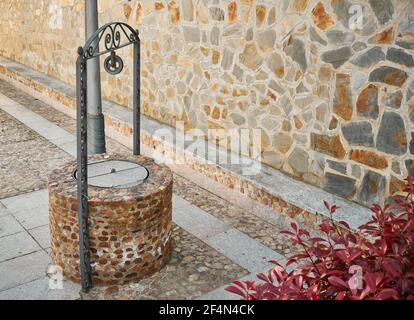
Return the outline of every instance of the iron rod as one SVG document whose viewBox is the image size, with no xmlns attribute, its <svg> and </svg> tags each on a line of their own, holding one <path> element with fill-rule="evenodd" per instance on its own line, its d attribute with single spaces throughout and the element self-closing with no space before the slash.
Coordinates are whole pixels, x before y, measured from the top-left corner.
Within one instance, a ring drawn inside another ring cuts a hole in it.
<svg viewBox="0 0 414 320">
<path fill-rule="evenodd" d="M 140 98 L 140 91 L 141 81 L 140 76 L 141 72 L 140 71 L 141 67 L 140 62 L 140 41 L 139 36 L 137 40 L 134 44 L 134 54 L 133 52 L 134 57 L 133 66 L 134 66 L 133 73 L 133 155 L 140 155 L 141 152 L 140 147 L 140 111 L 141 113 L 140 106 L 141 103 Z M 138 29 L 137 34 L 138 36 Z"/>
<path fill-rule="evenodd" d="M 86 60 L 83 56 L 83 50 L 80 48 L 78 52 L 79 56 L 77 60 L 76 69 L 77 110 L 77 170 L 78 174 L 77 183 L 77 207 L 78 219 L 80 258 L 80 270 L 82 291 L 87 292 L 91 286 L 91 275 L 90 260 L 89 243 L 88 220 L 88 192 L 87 169 L 88 154 L 87 141 L 87 108 L 86 104 L 87 100 L 87 65 Z"/>
</svg>

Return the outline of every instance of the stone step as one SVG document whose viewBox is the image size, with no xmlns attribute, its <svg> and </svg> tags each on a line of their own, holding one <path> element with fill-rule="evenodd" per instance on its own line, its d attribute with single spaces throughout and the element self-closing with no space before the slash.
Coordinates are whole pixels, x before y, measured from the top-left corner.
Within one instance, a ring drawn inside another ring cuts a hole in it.
<svg viewBox="0 0 414 320">
<path fill-rule="evenodd" d="M 314 229 L 317 225 L 327 214 L 323 204 L 323 199 L 340 207 L 334 218 L 345 221 L 354 229 L 367 221 L 371 214 L 369 209 L 355 203 L 289 177 L 279 171 L 243 156 L 233 154 L 214 144 L 188 134 L 184 134 L 182 130 L 161 123 L 142 115 L 141 120 L 141 142 L 144 155 L 155 157 L 159 162 L 166 162 L 173 170 L 211 192 L 240 207 L 262 217 L 268 221 L 285 223 L 291 219 L 295 219 L 303 226 Z M 67 84 L 5 58 L 0 57 L 0 78 L 11 83 L 27 93 L 72 117 L 75 117 L 75 93 L 74 88 Z M 132 148 L 132 111 L 126 108 L 110 102 L 104 102 L 103 111 L 105 116 L 106 130 L 107 135 L 128 147 Z M 230 156 L 233 164 L 222 164 L 219 160 Z M 219 155 L 216 159 L 208 158 L 212 155 Z M 203 150 L 197 154 L 193 150 Z M 278 219 L 281 217 L 289 219 Z"/>
</svg>

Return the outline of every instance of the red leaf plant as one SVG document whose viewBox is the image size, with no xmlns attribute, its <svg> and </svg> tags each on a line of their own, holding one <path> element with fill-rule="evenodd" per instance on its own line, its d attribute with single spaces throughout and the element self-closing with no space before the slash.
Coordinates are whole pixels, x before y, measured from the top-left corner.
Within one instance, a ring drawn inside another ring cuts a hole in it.
<svg viewBox="0 0 414 320">
<path fill-rule="evenodd" d="M 274 261 L 270 261 L 276 266 L 265 274 L 261 273 L 256 276 L 261 282 L 245 281 L 236 281 L 225 290 L 240 296 L 246 300 L 376 300 L 405 299 L 414 300 L 414 189 L 413 180 L 410 176 L 406 181 L 404 196 L 394 196 L 392 205 L 386 205 L 383 209 L 378 205 L 373 205 L 371 209 L 373 213 L 371 219 L 356 232 L 351 230 L 345 221 L 335 222 L 333 216 L 338 207 L 324 202 L 331 218 L 320 224 L 321 237 L 313 237 L 305 230 L 292 223 L 292 230 L 282 232 L 290 237 L 291 242 L 299 248 L 299 252 L 289 258 L 285 267 Z M 287 267 L 293 264 L 295 267 L 293 271 L 288 271 Z"/>
</svg>

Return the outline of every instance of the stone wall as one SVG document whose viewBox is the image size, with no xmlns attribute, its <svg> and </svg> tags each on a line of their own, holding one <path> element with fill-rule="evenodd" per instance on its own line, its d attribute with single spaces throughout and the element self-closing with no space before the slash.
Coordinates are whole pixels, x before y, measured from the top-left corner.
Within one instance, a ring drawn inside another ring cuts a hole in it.
<svg viewBox="0 0 414 320">
<path fill-rule="evenodd" d="M 292 0 L 267 1 L 237 0 L 116 1 L 100 0 L 100 24 L 115 20 L 125 21 L 139 29 L 143 43 L 142 84 L 143 111 L 148 115 L 171 125 L 183 120 L 188 128 L 211 129 L 262 128 L 262 161 L 299 179 L 365 205 L 386 200 L 389 195 L 401 189 L 403 177 L 414 172 L 414 58 L 414 2 L 410 0 Z M 83 42 L 83 0 L 69 0 L 15 1 L 9 0 L 0 2 L 0 54 L 70 83 L 74 84 L 74 65 L 76 47 Z M 131 56 L 126 48 L 125 72 L 119 77 L 103 76 L 103 91 L 106 98 L 131 107 Z"/>
</svg>

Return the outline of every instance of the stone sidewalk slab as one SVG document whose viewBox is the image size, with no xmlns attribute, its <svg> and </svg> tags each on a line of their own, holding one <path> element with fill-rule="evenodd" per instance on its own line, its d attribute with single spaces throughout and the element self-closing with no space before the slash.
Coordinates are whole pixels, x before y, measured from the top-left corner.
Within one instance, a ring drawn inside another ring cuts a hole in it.
<svg viewBox="0 0 414 320">
<path fill-rule="evenodd" d="M 38 242 L 43 249 L 47 249 L 51 247 L 50 233 L 50 229 L 48 224 L 43 226 L 38 227 L 28 230 L 29 234 Z"/>
<path fill-rule="evenodd" d="M 230 229 L 232 227 L 227 224 L 223 222 L 215 217 L 207 213 L 203 210 L 193 205 L 187 201 L 177 195 L 173 195 L 173 221 L 178 225 L 191 233 L 201 240 L 204 240 L 215 235 Z"/>
<path fill-rule="evenodd" d="M 1 262 L 41 250 L 41 248 L 31 236 L 26 232 L 21 232 L 19 233 L 3 237 L 0 240 L 0 262 Z"/>
<path fill-rule="evenodd" d="M 0 200 L 0 217 L 2 217 L 10 214 L 10 213 L 7 209 L 2 203 Z"/>
<path fill-rule="evenodd" d="M 260 271 L 271 267 L 270 260 L 275 260 L 277 261 L 286 259 L 285 257 L 258 242 L 236 229 L 231 229 L 205 240 L 206 243 L 214 248 L 218 251 L 226 256 L 239 265 L 251 272 L 260 272 Z"/>
<path fill-rule="evenodd" d="M 76 140 L 75 142 L 71 142 L 59 144 L 59 148 L 60 148 L 67 153 L 74 157 L 76 157 L 77 153 L 77 145 Z"/>
<path fill-rule="evenodd" d="M 21 211 L 13 214 L 16 219 L 27 229 L 31 229 L 42 226 L 46 225 L 49 223 L 48 212 L 48 207 L 47 205 L 43 205 L 41 206 L 37 206 L 32 209 Z"/>
<path fill-rule="evenodd" d="M 69 281 L 63 281 L 63 289 L 50 289 L 49 284 L 50 279 L 48 277 L 44 277 L 39 279 L 29 282 L 7 290 L 0 292 L 0 300 L 77 300 L 81 297 L 79 293 L 81 289 L 79 285 Z"/>
<path fill-rule="evenodd" d="M 0 216 L 0 238 L 17 233 L 25 231 L 24 230 L 24 229 L 14 217 L 10 214 L 4 216 Z"/>
<path fill-rule="evenodd" d="M 48 214 L 48 197 L 47 190 L 42 190 L 33 192 L 12 197 L 10 198 L 2 199 L 2 202 L 10 213 L 27 229 L 31 229 L 42 226 L 47 225 L 49 221 Z"/>
<path fill-rule="evenodd" d="M 48 198 L 47 189 L 37 191 L 28 193 L 8 198 L 2 199 L 1 201 L 3 204 L 12 214 L 17 213 L 40 206 L 48 205 Z"/>
<path fill-rule="evenodd" d="M 41 250 L 36 252 L 10 260 L 0 263 L 0 292 L 17 286 L 40 278 L 46 275 L 47 267 L 51 262 L 51 258 L 45 251 Z"/>
</svg>

